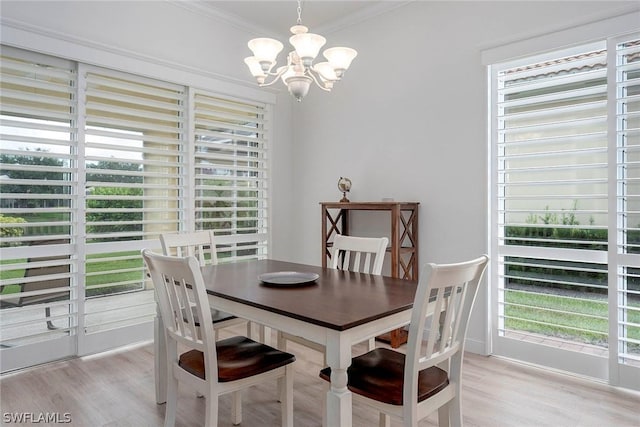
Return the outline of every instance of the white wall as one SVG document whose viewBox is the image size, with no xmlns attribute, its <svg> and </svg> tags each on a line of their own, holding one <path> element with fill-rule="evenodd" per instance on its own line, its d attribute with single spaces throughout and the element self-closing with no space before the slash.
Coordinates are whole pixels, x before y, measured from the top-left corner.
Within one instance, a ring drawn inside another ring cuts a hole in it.
<svg viewBox="0 0 640 427">
<path fill-rule="evenodd" d="M 326 36 L 330 42 L 338 41 L 359 51 L 350 69 L 330 95 L 312 89 L 310 95 L 294 108 L 294 159 L 296 227 L 300 232 L 292 258 L 297 262 L 320 263 L 320 201 L 338 201 L 340 196 L 335 184 L 341 175 L 351 178 L 353 185 L 349 198 L 353 201 L 378 201 L 382 198 L 420 202 L 420 263 L 460 261 L 488 252 L 487 155 L 487 76 L 480 57 L 483 49 L 567 28 L 627 11 L 639 3 L 591 2 L 414 2 L 361 24 Z M 469 332 L 468 350 L 483 352 L 487 319 L 487 292 L 479 295 Z M 360 215 L 364 224 L 356 231 L 363 236 L 387 231 L 386 218 L 369 220 Z"/>
</svg>

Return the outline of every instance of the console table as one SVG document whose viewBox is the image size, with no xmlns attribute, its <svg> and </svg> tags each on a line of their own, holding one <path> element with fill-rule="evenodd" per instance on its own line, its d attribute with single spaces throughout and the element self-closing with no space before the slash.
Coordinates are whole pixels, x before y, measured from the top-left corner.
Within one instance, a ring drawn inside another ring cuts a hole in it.
<svg viewBox="0 0 640 427">
<path fill-rule="evenodd" d="M 418 246 L 418 214 L 419 202 L 321 202 L 322 234 L 322 266 L 327 268 L 331 255 L 332 238 L 334 234 L 350 235 L 350 211 L 382 211 L 390 212 L 390 224 L 391 230 L 389 251 L 391 256 L 391 276 L 409 280 L 418 280 L 419 269 Z M 389 342 L 394 349 L 406 341 L 406 331 L 399 329 L 377 339 Z"/>
</svg>

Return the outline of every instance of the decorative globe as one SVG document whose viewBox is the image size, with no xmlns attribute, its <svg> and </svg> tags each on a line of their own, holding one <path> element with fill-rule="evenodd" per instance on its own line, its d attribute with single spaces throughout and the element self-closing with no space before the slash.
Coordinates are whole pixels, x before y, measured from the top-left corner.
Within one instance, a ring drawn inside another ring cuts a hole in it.
<svg viewBox="0 0 640 427">
<path fill-rule="evenodd" d="M 350 191 L 352 184 L 351 180 L 348 178 L 344 177 L 340 177 L 340 178 L 338 182 L 338 188 L 343 194 L 343 198 L 339 201 L 342 202 L 349 202 L 349 200 L 346 196 L 346 193 Z"/>
</svg>

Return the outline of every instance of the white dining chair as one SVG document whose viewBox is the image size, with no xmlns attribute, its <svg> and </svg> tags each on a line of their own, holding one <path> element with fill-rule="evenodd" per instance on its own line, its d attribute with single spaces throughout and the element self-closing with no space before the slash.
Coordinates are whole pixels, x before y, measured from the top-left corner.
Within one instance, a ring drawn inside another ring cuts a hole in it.
<svg viewBox="0 0 640 427">
<path fill-rule="evenodd" d="M 353 394 L 353 400 L 360 402 L 380 412 L 380 427 L 389 427 L 391 417 L 402 420 L 403 425 L 415 427 L 419 420 L 438 410 L 439 426 L 462 426 L 461 397 L 461 378 L 465 337 L 470 315 L 488 259 L 486 255 L 470 261 L 452 264 L 427 264 L 422 272 L 414 301 L 406 351 L 406 355 L 392 349 L 378 348 L 353 358 L 348 371 L 348 388 Z M 324 368 L 319 375 L 329 383 L 331 373 L 330 368 Z"/>
<path fill-rule="evenodd" d="M 386 249 L 389 241 L 387 237 L 377 238 L 336 235 L 333 242 L 333 250 L 331 267 L 335 269 L 378 275 L 381 275 Z M 279 348 L 285 348 L 288 341 L 294 342 L 316 350 L 320 352 L 324 355 L 323 362 L 326 367 L 326 349 L 324 345 L 313 342 L 302 337 L 278 332 L 278 338 Z M 368 341 L 368 350 L 375 348 L 375 337 L 371 337 Z"/>
<path fill-rule="evenodd" d="M 333 243 L 333 252 L 331 260 L 331 267 L 335 269 L 379 275 L 382 273 L 385 252 L 389 241 L 386 237 L 379 238 L 361 237 L 341 235 L 335 235 Z"/>
<path fill-rule="evenodd" d="M 175 233 L 165 233 L 160 235 L 160 239 L 164 255 L 183 257 L 188 256 L 194 256 L 198 260 L 200 267 L 207 265 L 214 265 L 218 263 L 217 253 L 214 234 L 212 230 L 203 230 L 202 231 Z M 234 326 L 240 324 L 246 324 L 247 337 L 252 337 L 252 330 L 251 323 L 244 319 L 239 318 L 230 314 L 211 307 L 211 315 L 214 333 L 217 340 L 218 330 L 224 328 Z"/>
<path fill-rule="evenodd" d="M 216 341 L 214 335 L 206 290 L 199 264 L 195 256 L 179 257 L 160 255 L 144 249 L 141 254 L 151 274 L 164 326 L 167 357 L 167 404 L 165 412 L 165 427 L 175 425 L 179 383 L 185 384 L 192 387 L 206 399 L 205 426 L 214 427 L 218 425 L 218 401 L 221 394 L 233 393 L 231 413 L 234 426 L 242 422 L 241 400 L 241 390 L 269 380 L 278 380 L 282 415 L 282 426 L 293 427 L 293 364 L 295 356 L 242 336 L 238 336 Z M 178 354 L 178 346 L 188 348 L 183 354 Z M 202 320 L 198 326 L 196 318 Z"/>
</svg>

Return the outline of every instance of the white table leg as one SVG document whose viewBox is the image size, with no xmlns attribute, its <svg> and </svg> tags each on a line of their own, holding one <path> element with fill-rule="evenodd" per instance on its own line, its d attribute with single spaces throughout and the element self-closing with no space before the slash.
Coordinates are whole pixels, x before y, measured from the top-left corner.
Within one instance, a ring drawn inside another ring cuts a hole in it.
<svg viewBox="0 0 640 427">
<path fill-rule="evenodd" d="M 336 331 L 329 331 L 326 349 L 327 360 L 328 364 L 331 368 L 331 385 L 326 397 L 326 415 L 323 419 L 323 424 L 326 419 L 326 425 L 330 427 L 352 427 L 352 396 L 347 387 L 347 369 L 351 363 L 351 343 L 342 335 Z"/>
<path fill-rule="evenodd" d="M 167 376 L 166 343 L 165 338 L 163 321 L 158 311 L 154 320 L 154 363 L 155 385 L 156 400 L 157 404 L 162 404 L 166 402 L 167 388 Z"/>
</svg>

